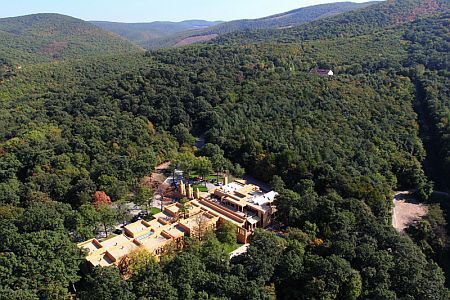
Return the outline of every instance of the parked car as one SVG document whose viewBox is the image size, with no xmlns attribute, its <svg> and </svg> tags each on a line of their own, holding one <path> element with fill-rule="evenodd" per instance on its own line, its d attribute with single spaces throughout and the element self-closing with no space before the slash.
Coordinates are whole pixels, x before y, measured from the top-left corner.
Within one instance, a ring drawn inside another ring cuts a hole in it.
<svg viewBox="0 0 450 300">
<path fill-rule="evenodd" d="M 123 231 L 120 229 L 116 229 L 112 232 L 117 235 L 121 235 Z"/>
<path fill-rule="evenodd" d="M 136 215 L 134 215 L 131 221 L 132 222 L 137 222 L 139 220 L 143 219 L 148 215 L 147 212 L 143 211 L 140 212 Z"/>
<path fill-rule="evenodd" d="M 126 226 L 127 224 L 128 226 L 128 222 L 124 222 L 120 227 L 122 228 Z"/>
<path fill-rule="evenodd" d="M 137 221 L 143 219 L 137 215 L 134 215 L 131 221 L 132 223 L 137 222 Z"/>
</svg>

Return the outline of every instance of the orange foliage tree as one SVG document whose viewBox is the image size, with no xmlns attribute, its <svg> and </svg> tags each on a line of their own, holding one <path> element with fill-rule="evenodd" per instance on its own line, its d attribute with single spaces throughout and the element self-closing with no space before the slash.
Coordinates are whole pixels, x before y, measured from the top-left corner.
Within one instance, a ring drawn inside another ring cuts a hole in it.
<svg viewBox="0 0 450 300">
<path fill-rule="evenodd" d="M 105 192 L 101 191 L 96 191 L 93 197 L 93 204 L 95 208 L 98 208 L 101 204 L 105 204 L 109 206 L 111 204 L 111 200 L 110 198 Z"/>
</svg>

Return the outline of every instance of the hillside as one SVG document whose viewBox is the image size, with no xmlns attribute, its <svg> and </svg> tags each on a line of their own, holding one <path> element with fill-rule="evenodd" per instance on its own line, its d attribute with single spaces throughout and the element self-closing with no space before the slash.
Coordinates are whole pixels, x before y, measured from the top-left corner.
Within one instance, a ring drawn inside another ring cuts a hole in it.
<svg viewBox="0 0 450 300">
<path fill-rule="evenodd" d="M 140 51 L 139 48 L 120 37 L 99 28 L 87 22 L 67 16 L 55 14 L 37 14 L 25 16 L 0 19 L 0 60 L 10 64 L 22 64 L 83 57 L 89 55 L 94 55 L 108 53 L 115 53 L 136 51 Z"/>
<path fill-rule="evenodd" d="M 214 22 L 199 20 L 188 20 L 190 21 L 174 22 L 166 22 L 136 23 L 124 23 L 100 21 L 89 21 L 93 24 L 103 29 L 117 34 L 139 45 L 144 46 L 151 40 L 161 38 L 181 32 L 186 31 L 204 29 L 222 23 L 219 21 Z"/>
<path fill-rule="evenodd" d="M 139 43 L 142 47 L 151 49 L 156 48 L 162 48 L 190 44 L 200 41 L 208 40 L 227 33 L 238 31 L 246 30 L 280 28 L 290 27 L 316 20 L 339 14 L 353 10 L 366 7 L 371 5 L 376 2 L 359 3 L 345 2 L 333 3 L 313 6 L 302 8 L 279 14 L 258 19 L 237 20 L 223 23 L 203 29 L 180 32 L 170 35 L 154 39 L 154 38 Z"/>
<path fill-rule="evenodd" d="M 244 44 L 256 42 L 275 42 L 288 43 L 297 42 L 303 40 L 309 40 L 341 37 L 345 36 L 350 37 L 370 33 L 387 27 L 394 26 L 438 13 L 445 13 L 449 8 L 449 2 L 445 0 L 391 0 L 384 2 L 378 3 L 358 11 L 352 11 L 336 16 L 281 30 L 264 30 L 242 31 L 222 36 L 217 42 L 226 44 L 233 43 L 240 43 Z"/>
<path fill-rule="evenodd" d="M 448 169 L 449 125 L 448 119 L 449 17 L 447 5 L 433 0 L 398 0 L 295 28 L 233 33 L 219 39 L 219 43 L 138 53 L 129 53 L 31 65 L 0 85 L 0 265 L 2 271 L 0 293 L 5 299 L 49 299 L 68 298 L 70 293 L 81 299 L 296 299 L 404 299 L 449 300 L 450 273 L 448 240 L 449 219 L 448 202 L 439 203 L 430 196 L 433 186 L 423 164 L 428 154 L 428 136 L 424 136 L 423 123 L 433 131 L 440 165 Z M 252 237 L 247 253 L 231 259 L 213 232 L 200 241 L 193 235 L 182 251 L 169 249 L 159 263 L 149 253 L 114 268 L 97 268 L 81 273 L 79 266 L 82 257 L 75 243 L 98 235 L 98 227 L 111 231 L 126 218 L 119 208 L 125 202 L 150 197 L 138 183 L 160 163 L 168 160 L 177 161 L 185 170 L 192 167 L 192 158 L 209 161 L 214 171 L 227 169 L 238 174 L 242 165 L 247 173 L 267 183 L 279 193 L 276 202 L 276 232 L 258 229 Z M 400 235 L 390 226 L 393 191 L 415 189 L 415 196 L 430 206 L 430 214 L 406 230 L 407 236 Z M 102 190 L 118 210 L 92 206 L 93 196 Z M 323 77 L 310 73 L 315 67 L 332 68 L 336 75 Z M 207 146 L 201 150 L 195 149 L 195 136 L 204 136 Z"/>
</svg>

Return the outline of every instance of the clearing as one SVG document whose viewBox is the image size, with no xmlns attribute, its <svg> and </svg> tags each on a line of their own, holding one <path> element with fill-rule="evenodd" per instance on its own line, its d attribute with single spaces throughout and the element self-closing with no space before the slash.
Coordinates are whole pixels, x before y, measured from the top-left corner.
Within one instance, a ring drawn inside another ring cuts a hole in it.
<svg viewBox="0 0 450 300">
<path fill-rule="evenodd" d="M 394 200 L 393 218 L 392 222 L 393 226 L 398 232 L 403 233 L 406 228 L 410 225 L 418 221 L 424 217 L 428 212 L 428 207 L 417 200 L 413 196 L 412 191 L 403 191 L 395 193 Z"/>
</svg>

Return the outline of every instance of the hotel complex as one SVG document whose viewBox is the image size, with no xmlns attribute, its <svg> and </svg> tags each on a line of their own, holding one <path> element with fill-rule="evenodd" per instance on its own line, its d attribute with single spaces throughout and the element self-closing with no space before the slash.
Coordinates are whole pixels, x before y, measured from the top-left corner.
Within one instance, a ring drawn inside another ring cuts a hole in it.
<svg viewBox="0 0 450 300">
<path fill-rule="evenodd" d="M 178 190 L 181 197 L 186 197 L 192 200 L 185 204 L 176 203 L 164 207 L 162 212 L 154 215 L 152 221 L 141 220 L 124 226 L 124 233 L 101 242 L 95 238 L 78 244 L 78 247 L 87 251 L 86 261 L 91 267 L 102 266 L 118 265 L 123 257 L 142 247 L 146 249 L 157 257 L 172 249 L 181 249 L 184 245 L 184 237 L 197 237 L 201 239 L 205 232 L 216 229 L 217 225 L 223 222 L 228 221 L 236 225 L 238 243 L 247 243 L 250 236 L 258 226 L 262 228 L 269 226 L 276 210 L 272 204 L 277 194 L 272 191 L 265 193 L 258 186 L 238 180 L 229 184 L 226 178 L 223 186 L 212 191 L 205 197 L 200 196 L 199 190 L 193 191 L 191 186 L 180 182 Z"/>
</svg>

